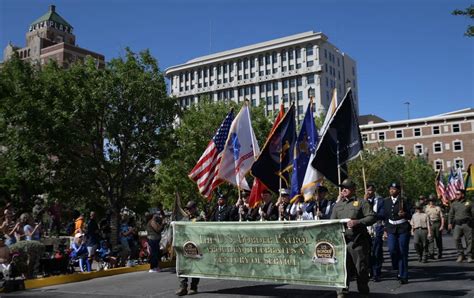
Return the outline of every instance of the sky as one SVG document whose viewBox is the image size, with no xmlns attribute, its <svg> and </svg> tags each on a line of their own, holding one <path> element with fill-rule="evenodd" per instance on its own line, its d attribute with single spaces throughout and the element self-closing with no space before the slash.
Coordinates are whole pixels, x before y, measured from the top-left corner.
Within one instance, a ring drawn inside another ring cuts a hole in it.
<svg viewBox="0 0 474 298">
<path fill-rule="evenodd" d="M 406 102 L 410 102 L 410 118 L 425 117 L 461 109 L 474 107 L 474 39 L 463 35 L 470 21 L 467 17 L 450 15 L 455 8 L 463 9 L 471 5 L 471 1 L 459 0 L 339 0 L 250 0 L 240 1 L 218 0 L 177 0 L 173 1 L 137 0 L 0 0 L 0 44 L 3 49 L 9 41 L 18 46 L 25 46 L 25 35 L 31 22 L 46 13 L 50 4 L 56 5 L 56 11 L 73 26 L 77 44 L 81 47 L 104 54 L 107 60 L 123 56 L 125 46 L 137 52 L 148 48 L 158 61 L 162 70 L 201 56 L 308 31 L 323 32 L 335 46 L 357 61 L 360 114 L 375 114 L 389 121 L 408 119 Z"/>
</svg>

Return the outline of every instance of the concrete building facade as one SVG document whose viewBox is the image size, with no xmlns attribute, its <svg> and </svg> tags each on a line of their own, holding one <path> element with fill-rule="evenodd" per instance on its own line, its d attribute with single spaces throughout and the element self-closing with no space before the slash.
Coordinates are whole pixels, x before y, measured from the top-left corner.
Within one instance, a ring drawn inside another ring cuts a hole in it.
<svg viewBox="0 0 474 298">
<path fill-rule="evenodd" d="M 103 55 L 81 48 L 76 45 L 76 38 L 73 32 L 73 27 L 57 13 L 54 5 L 51 5 L 48 12 L 39 18 L 30 25 L 29 30 L 26 34 L 26 46 L 22 48 L 9 43 L 4 50 L 3 55 L 3 60 L 8 61 L 16 51 L 22 60 L 28 61 L 34 64 L 44 64 L 51 60 L 55 60 L 61 66 L 66 67 L 78 60 L 82 61 L 88 56 L 94 57 L 99 68 L 105 66 L 105 59 Z"/>
<path fill-rule="evenodd" d="M 384 146 L 393 149 L 397 154 L 404 155 L 410 153 L 423 156 L 432 164 L 434 169 L 441 169 L 445 170 L 451 167 L 460 167 L 465 171 L 470 163 L 474 163 L 474 108 L 468 108 L 461 110 L 451 112 L 430 117 L 407 120 L 387 122 L 379 120 L 359 123 L 363 140 L 367 148 L 375 148 L 380 146 Z"/>
<path fill-rule="evenodd" d="M 236 102 L 241 102 L 248 98 L 254 106 L 264 103 L 268 114 L 278 113 L 280 103 L 284 103 L 285 108 L 289 107 L 291 102 L 295 102 L 297 119 L 302 120 L 311 96 L 315 103 L 315 115 L 325 113 L 330 103 L 334 89 L 338 90 L 338 100 L 342 100 L 347 88 L 352 88 L 357 108 L 358 102 L 357 76 L 356 62 L 350 57 L 328 42 L 328 37 L 320 32 L 307 32 L 239 48 L 213 54 L 193 59 L 183 64 L 170 67 L 166 71 L 166 76 L 170 81 L 170 94 L 178 98 L 181 106 L 185 107 L 198 102 L 199 98 L 203 95 L 208 95 L 215 101 L 232 100 Z"/>
</svg>

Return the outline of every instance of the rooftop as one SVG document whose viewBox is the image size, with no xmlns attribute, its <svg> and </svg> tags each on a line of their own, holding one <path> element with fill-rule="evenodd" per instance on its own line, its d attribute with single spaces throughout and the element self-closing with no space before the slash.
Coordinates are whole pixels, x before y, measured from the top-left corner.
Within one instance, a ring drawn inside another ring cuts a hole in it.
<svg viewBox="0 0 474 298">
<path fill-rule="evenodd" d="M 31 25 L 32 26 L 36 24 L 40 23 L 44 21 L 53 21 L 57 23 L 61 24 L 70 28 L 74 28 L 72 26 L 57 13 L 56 13 L 55 9 L 55 5 L 50 5 L 49 8 L 48 12 L 33 22 Z"/>
</svg>

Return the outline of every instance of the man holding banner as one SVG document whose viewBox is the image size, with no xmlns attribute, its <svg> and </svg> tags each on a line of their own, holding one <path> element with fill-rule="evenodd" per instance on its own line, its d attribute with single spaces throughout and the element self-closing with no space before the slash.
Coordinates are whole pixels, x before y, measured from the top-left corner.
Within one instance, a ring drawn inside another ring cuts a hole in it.
<svg viewBox="0 0 474 298">
<path fill-rule="evenodd" d="M 369 295 L 369 264 L 371 239 L 366 227 L 375 223 L 375 216 L 370 206 L 364 199 L 356 198 L 356 185 L 352 180 L 347 178 L 339 185 L 342 189 L 340 194 L 341 198 L 334 208 L 331 219 L 350 219 L 347 223 L 347 227 L 344 234 L 347 246 L 347 257 L 346 261 L 348 273 L 346 283 L 347 287 L 338 291 L 338 298 L 345 297 L 348 293 L 349 287 L 350 273 L 356 273 L 357 283 L 359 293 L 365 295 Z"/>
</svg>

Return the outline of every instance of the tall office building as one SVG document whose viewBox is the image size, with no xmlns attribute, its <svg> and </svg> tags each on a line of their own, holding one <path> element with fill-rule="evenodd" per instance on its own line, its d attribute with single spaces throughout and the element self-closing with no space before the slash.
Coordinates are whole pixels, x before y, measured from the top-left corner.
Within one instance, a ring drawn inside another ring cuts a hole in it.
<svg viewBox="0 0 474 298">
<path fill-rule="evenodd" d="M 336 88 L 338 92 L 338 101 L 342 99 L 348 86 L 352 88 L 357 108 L 358 106 L 357 70 L 355 61 L 329 42 L 327 36 L 320 32 L 307 32 L 239 48 L 209 55 L 193 59 L 183 64 L 170 67 L 166 71 L 166 76 L 170 81 L 170 94 L 177 97 L 181 106 L 185 107 L 197 102 L 202 95 L 209 95 L 214 101 L 229 100 L 241 102 L 248 98 L 254 106 L 264 103 L 267 112 L 271 114 L 278 111 L 281 101 L 287 108 L 291 102 L 295 102 L 298 120 L 302 120 L 311 96 L 314 100 L 316 115 L 326 112 L 332 97 L 332 92 Z"/>
<path fill-rule="evenodd" d="M 87 56 L 91 56 L 96 60 L 98 67 L 104 66 L 105 60 L 103 55 L 81 48 L 76 45 L 76 38 L 73 32 L 73 27 L 57 13 L 54 5 L 51 5 L 48 12 L 30 24 L 29 30 L 26 34 L 26 47 L 21 48 L 10 43 L 5 47 L 2 60 L 6 61 L 10 59 L 14 52 L 17 52 L 22 60 L 28 61 L 34 64 L 44 64 L 51 60 L 57 61 L 59 65 L 66 67 L 70 64 L 78 60 L 83 60 Z"/>
</svg>

